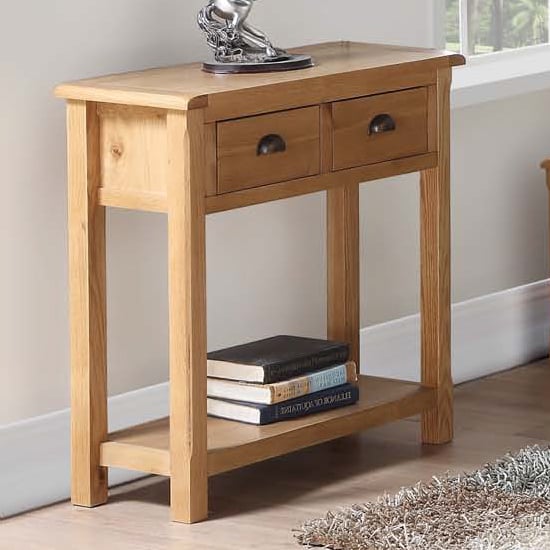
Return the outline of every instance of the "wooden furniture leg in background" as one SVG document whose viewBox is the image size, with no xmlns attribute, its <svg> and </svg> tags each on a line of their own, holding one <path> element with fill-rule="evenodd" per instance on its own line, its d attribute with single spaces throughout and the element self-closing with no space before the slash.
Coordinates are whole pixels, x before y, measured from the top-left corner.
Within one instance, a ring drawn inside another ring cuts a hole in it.
<svg viewBox="0 0 550 550">
<path fill-rule="evenodd" d="M 545 170 L 546 170 L 546 181 L 548 192 L 548 210 L 547 208 L 548 216 L 548 232 L 547 234 L 550 238 L 550 158 L 548 158 L 541 163 L 541 168 Z"/>
<path fill-rule="evenodd" d="M 422 414 L 422 439 L 425 444 L 441 444 L 451 441 L 453 437 L 453 388 L 451 370 L 451 328 L 450 261 L 450 118 L 449 95 L 451 80 L 451 69 L 439 70 L 437 88 L 437 146 L 439 153 L 438 166 L 424 171 L 421 176 L 421 372 L 423 385 L 437 389 L 437 407 Z"/>
<path fill-rule="evenodd" d="M 549 226 L 549 236 L 550 234 L 550 158 L 545 160 L 541 163 L 541 168 L 545 170 L 546 170 L 546 180 L 547 188 L 549 193 L 548 198 L 548 204 Z"/>
<path fill-rule="evenodd" d="M 72 405 L 71 424 L 72 501 L 75 505 L 91 507 L 105 503 L 108 495 L 107 468 L 100 467 L 100 444 L 107 439 L 106 340 L 106 295 L 105 208 L 97 203 L 99 180 L 99 127 L 96 104 L 70 100 L 67 108 L 68 158 L 69 258 L 70 312 L 71 334 L 71 401 Z"/>
<path fill-rule="evenodd" d="M 328 292 L 328 338 L 350 343 L 350 358 L 355 361 L 359 371 L 359 339 L 360 321 L 359 306 L 360 296 L 359 273 L 360 269 L 359 250 L 359 184 L 354 184 L 331 189 L 327 191 L 327 242 Z"/>
<path fill-rule="evenodd" d="M 168 194 L 169 276 L 170 436 L 171 500 L 172 520 L 191 524 L 206 519 L 208 514 L 207 432 L 206 387 L 206 335 L 205 194 L 204 129 L 201 111 L 169 111 L 167 115 L 168 161 Z"/>
</svg>

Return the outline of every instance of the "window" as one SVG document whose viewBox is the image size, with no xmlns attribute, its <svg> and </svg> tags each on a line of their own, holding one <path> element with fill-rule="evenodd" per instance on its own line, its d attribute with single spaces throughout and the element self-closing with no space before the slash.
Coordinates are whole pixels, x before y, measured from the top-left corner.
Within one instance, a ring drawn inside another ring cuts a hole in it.
<svg viewBox="0 0 550 550">
<path fill-rule="evenodd" d="M 446 0 L 446 33 L 447 49 L 471 56 L 514 50 L 526 47 L 549 43 L 549 8 L 550 0 Z"/>
</svg>

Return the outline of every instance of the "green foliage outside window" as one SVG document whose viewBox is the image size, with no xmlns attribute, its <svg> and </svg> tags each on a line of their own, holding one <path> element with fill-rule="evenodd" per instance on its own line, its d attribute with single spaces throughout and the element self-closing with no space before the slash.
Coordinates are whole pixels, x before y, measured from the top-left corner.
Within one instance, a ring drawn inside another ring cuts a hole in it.
<svg viewBox="0 0 550 550">
<path fill-rule="evenodd" d="M 471 55 L 475 55 L 525 47 L 549 42 L 548 22 L 549 18 L 548 8 L 549 0 L 446 0 L 446 26 L 447 48 L 454 51 L 460 51 L 460 1 L 467 2 L 468 24 L 468 52 L 463 52 Z"/>
</svg>

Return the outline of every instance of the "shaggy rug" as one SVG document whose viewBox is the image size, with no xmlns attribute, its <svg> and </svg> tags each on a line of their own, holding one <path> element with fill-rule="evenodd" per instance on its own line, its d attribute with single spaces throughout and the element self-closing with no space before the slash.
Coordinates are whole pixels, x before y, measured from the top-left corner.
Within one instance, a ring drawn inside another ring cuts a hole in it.
<svg viewBox="0 0 550 550">
<path fill-rule="evenodd" d="M 550 549 L 550 449 L 533 446 L 508 455 L 472 473 L 440 479 L 434 477 L 430 483 L 420 483 L 413 487 L 403 489 L 394 496 L 385 495 L 375 502 L 355 505 L 335 512 L 330 512 L 323 518 L 307 522 L 295 533 L 299 543 L 306 546 L 328 548 L 334 550 L 541 550 Z"/>
</svg>

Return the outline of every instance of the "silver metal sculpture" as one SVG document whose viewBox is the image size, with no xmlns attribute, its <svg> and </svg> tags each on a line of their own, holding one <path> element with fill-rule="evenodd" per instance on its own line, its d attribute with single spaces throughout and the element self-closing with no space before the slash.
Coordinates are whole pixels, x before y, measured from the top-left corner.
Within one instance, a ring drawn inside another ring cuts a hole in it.
<svg viewBox="0 0 550 550">
<path fill-rule="evenodd" d="M 290 54 L 283 50 L 274 46 L 268 37 L 261 31 L 250 25 L 247 21 L 253 6 L 256 0 L 209 0 L 208 4 L 200 12 L 198 16 L 198 23 L 201 29 L 205 33 L 208 45 L 214 50 L 215 63 L 204 63 L 204 69 L 209 72 L 221 73 L 262 72 L 277 71 L 310 67 L 313 63 L 310 56 Z"/>
</svg>

